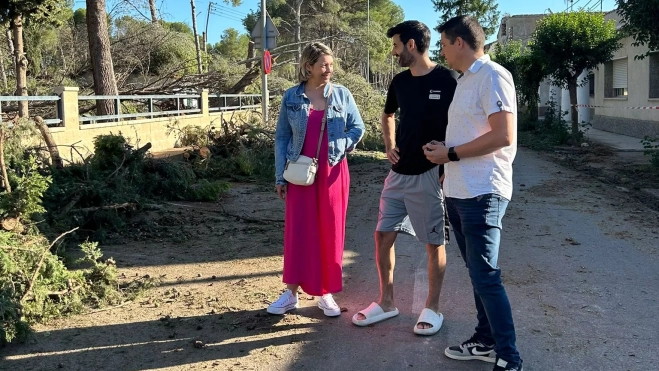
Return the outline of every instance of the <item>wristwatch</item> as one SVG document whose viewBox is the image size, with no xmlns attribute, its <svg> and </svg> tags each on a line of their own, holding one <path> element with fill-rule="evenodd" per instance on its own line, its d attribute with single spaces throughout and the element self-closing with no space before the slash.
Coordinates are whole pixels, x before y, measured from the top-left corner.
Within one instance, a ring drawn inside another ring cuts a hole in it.
<svg viewBox="0 0 659 371">
<path fill-rule="evenodd" d="M 448 156 L 449 160 L 453 162 L 456 161 L 460 161 L 460 159 L 455 151 L 454 147 L 450 147 L 448 150 Z"/>
</svg>

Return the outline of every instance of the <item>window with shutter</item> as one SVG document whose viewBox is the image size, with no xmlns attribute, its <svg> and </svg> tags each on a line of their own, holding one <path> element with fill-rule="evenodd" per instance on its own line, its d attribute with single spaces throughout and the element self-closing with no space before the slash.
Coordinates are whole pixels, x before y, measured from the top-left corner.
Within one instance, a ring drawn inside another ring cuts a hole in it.
<svg viewBox="0 0 659 371">
<path fill-rule="evenodd" d="M 627 58 L 623 59 L 619 59 L 612 62 L 613 76 L 613 82 L 612 86 L 614 91 L 613 96 L 627 96 L 628 65 Z"/>
<path fill-rule="evenodd" d="M 659 97 L 659 51 L 654 53 L 650 54 L 649 61 L 649 98 L 654 99 Z"/>
</svg>

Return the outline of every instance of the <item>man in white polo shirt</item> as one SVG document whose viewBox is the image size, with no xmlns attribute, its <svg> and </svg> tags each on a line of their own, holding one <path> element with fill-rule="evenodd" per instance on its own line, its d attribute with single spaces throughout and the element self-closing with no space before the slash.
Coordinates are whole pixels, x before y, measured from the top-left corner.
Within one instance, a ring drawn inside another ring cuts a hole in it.
<svg viewBox="0 0 659 371">
<path fill-rule="evenodd" d="M 501 279 L 501 271 L 497 264 L 503 216 L 512 194 L 512 165 L 516 152 L 517 113 L 515 88 L 511 74 L 503 67 L 491 61 L 483 50 L 485 38 L 483 30 L 474 17 L 460 16 L 451 19 L 440 27 L 442 54 L 451 68 L 462 72 L 449 110 L 445 144 L 433 141 L 424 146 L 424 153 L 432 163 L 445 164 L 445 179 L 443 184 L 450 223 L 453 227 L 457 243 L 470 275 L 476 304 L 478 324 L 472 337 L 460 345 L 447 348 L 444 354 L 450 358 L 460 360 L 479 360 L 495 363 L 494 371 L 522 371 L 522 361 L 516 347 L 516 337 L 511 307 Z"/>
</svg>

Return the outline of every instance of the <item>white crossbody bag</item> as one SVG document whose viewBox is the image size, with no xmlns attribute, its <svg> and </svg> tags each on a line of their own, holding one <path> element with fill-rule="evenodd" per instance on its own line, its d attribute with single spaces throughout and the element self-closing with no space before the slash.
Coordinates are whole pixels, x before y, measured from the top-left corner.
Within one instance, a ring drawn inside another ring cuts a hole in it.
<svg viewBox="0 0 659 371">
<path fill-rule="evenodd" d="M 284 179 L 288 182 L 295 185 L 308 186 L 314 183 L 318 167 L 318 161 L 319 155 L 327 120 L 327 116 L 329 109 L 329 100 L 332 90 L 332 86 L 330 85 L 329 93 L 326 99 L 325 112 L 323 117 L 319 139 L 315 158 L 311 158 L 307 156 L 301 155 L 299 157 L 296 161 L 287 160 L 283 175 Z"/>
</svg>

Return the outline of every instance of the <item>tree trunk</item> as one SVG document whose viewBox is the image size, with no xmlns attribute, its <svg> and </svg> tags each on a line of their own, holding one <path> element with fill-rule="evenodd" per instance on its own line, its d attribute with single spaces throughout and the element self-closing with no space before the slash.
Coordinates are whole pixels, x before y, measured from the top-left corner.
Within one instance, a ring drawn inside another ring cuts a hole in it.
<svg viewBox="0 0 659 371">
<path fill-rule="evenodd" d="M 253 62 L 248 60 L 250 60 L 253 59 L 255 55 L 255 44 L 254 42 L 250 40 L 248 44 L 248 48 L 247 57 L 248 62 L 246 62 L 246 68 L 251 69 L 253 65 Z"/>
<path fill-rule="evenodd" d="M 202 75 L 202 65 L 201 54 L 198 35 L 197 31 L 196 16 L 196 12 L 194 0 L 190 0 L 191 5 L 192 15 L 193 33 L 194 33 L 197 61 L 198 73 Z"/>
<path fill-rule="evenodd" d="M 260 76 L 260 65 L 255 65 L 252 69 L 247 72 L 235 85 L 228 89 L 227 94 L 238 94 L 243 93 L 246 88 L 254 82 L 254 80 Z"/>
<path fill-rule="evenodd" d="M 539 120 L 538 105 L 540 100 L 538 91 L 539 91 L 541 81 L 536 83 L 534 83 L 534 87 L 533 91 L 535 92 L 533 96 L 529 98 L 528 105 L 528 119 L 532 122 L 536 122 Z"/>
<path fill-rule="evenodd" d="M 536 122 L 539 120 L 538 103 L 538 99 L 534 99 L 529 102 L 529 120 L 532 122 Z"/>
<path fill-rule="evenodd" d="M 27 96 L 27 73 L 28 61 L 24 54 L 23 31 L 23 23 L 22 16 L 20 14 L 11 20 L 10 27 L 13 33 L 13 45 L 15 65 L 16 85 L 15 96 Z M 28 117 L 28 101 L 19 101 L 18 104 L 19 109 L 18 113 L 19 117 Z"/>
<path fill-rule="evenodd" d="M 66 75 L 67 75 L 67 67 L 65 54 L 62 46 L 60 42 L 59 48 L 60 54 L 62 60 L 62 64 L 63 74 Z"/>
<path fill-rule="evenodd" d="M 151 19 L 152 23 L 158 23 L 157 12 L 156 3 L 155 5 L 155 0 L 149 0 L 149 6 L 151 15 Z"/>
<path fill-rule="evenodd" d="M 117 95 L 117 88 L 110 48 L 110 42 L 107 24 L 106 5 L 106 0 L 86 0 L 87 9 L 86 18 L 87 24 L 90 55 L 94 81 L 94 90 L 96 95 Z M 114 113 L 114 102 L 111 100 L 96 100 L 97 115 L 110 115 Z"/>
<path fill-rule="evenodd" d="M 296 0 L 294 12 L 295 20 L 295 29 L 294 33 L 295 41 L 297 44 L 297 54 L 295 60 L 296 64 L 300 62 L 302 52 L 301 35 L 301 7 L 304 0 Z"/>
<path fill-rule="evenodd" d="M 63 161 L 61 157 L 57 146 L 50 132 L 48 127 L 40 116 L 36 116 L 35 121 L 36 125 L 41 133 L 43 139 L 46 144 L 54 166 L 58 169 L 63 169 Z"/>
<path fill-rule="evenodd" d="M 4 147 L 5 131 L 4 126 L 0 126 L 0 168 L 2 179 L 2 185 L 7 193 L 11 193 L 12 192 L 8 177 L 5 163 L 4 152 Z"/>
<path fill-rule="evenodd" d="M 12 70 L 16 71 L 16 63 L 14 49 L 14 45 L 12 41 L 11 29 L 9 27 L 6 31 L 6 41 L 8 45 L 8 48 L 9 54 L 12 60 Z"/>
<path fill-rule="evenodd" d="M 571 113 L 572 129 L 572 134 L 575 139 L 579 132 L 578 114 L 577 101 L 577 80 L 576 76 L 573 80 L 569 81 L 568 87 L 569 91 L 570 101 L 571 106 L 570 109 Z"/>
<path fill-rule="evenodd" d="M 0 48 L 0 74 L 2 78 L 3 88 L 5 91 L 9 88 L 8 87 L 7 77 L 4 65 L 4 54 L 2 48 Z"/>
</svg>

